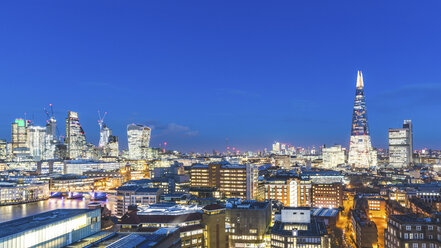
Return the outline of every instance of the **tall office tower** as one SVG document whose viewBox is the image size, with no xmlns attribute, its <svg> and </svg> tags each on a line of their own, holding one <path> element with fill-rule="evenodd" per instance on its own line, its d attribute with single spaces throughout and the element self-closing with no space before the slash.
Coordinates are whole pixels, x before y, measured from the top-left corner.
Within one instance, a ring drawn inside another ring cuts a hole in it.
<svg viewBox="0 0 441 248">
<path fill-rule="evenodd" d="M 45 145 L 46 133 L 46 129 L 45 127 L 37 126 L 32 126 L 32 125 L 28 127 L 28 141 L 29 145 L 30 153 L 33 158 L 33 159 L 38 161 L 41 160 L 44 154 Z"/>
<path fill-rule="evenodd" d="M 403 128 L 397 129 L 389 129 L 389 166 L 396 168 L 400 168 L 409 167 L 412 162 L 413 151 L 412 136 L 412 124 L 410 120 L 404 120 Z"/>
<path fill-rule="evenodd" d="M 0 161 L 8 159 L 7 158 L 7 141 L 2 139 L 0 139 Z"/>
<path fill-rule="evenodd" d="M 99 147 L 105 147 L 109 141 L 109 138 L 112 134 L 112 132 L 110 128 L 108 128 L 106 124 L 101 125 L 103 126 L 100 125 L 100 134 Z"/>
<path fill-rule="evenodd" d="M 85 134 L 80 124 L 77 112 L 69 111 L 66 120 L 66 133 L 65 142 L 67 149 L 67 157 L 70 159 L 74 159 L 81 158 L 86 148 Z"/>
<path fill-rule="evenodd" d="M 273 142 L 272 149 L 272 153 L 278 154 L 280 151 L 280 144 L 279 142 L 275 142 L 274 144 Z"/>
<path fill-rule="evenodd" d="M 141 125 L 135 124 L 130 124 L 127 126 L 128 146 L 128 155 L 129 159 L 136 160 L 144 159 L 146 156 L 146 152 L 149 146 L 150 139 L 151 135 L 151 130 L 149 127 Z"/>
<path fill-rule="evenodd" d="M 403 128 L 407 128 L 409 131 L 409 145 L 410 149 L 408 151 L 408 156 L 410 160 L 410 164 L 413 164 L 413 126 L 411 120 L 404 120 L 403 124 Z"/>
<path fill-rule="evenodd" d="M 373 150 L 371 143 L 371 138 L 369 132 L 367 116 L 365 95 L 364 94 L 364 88 L 363 77 L 361 71 L 358 71 L 356 87 L 356 96 L 355 96 L 353 113 L 351 134 L 348 161 L 349 165 L 360 168 L 365 168 L 377 165 L 377 154 L 375 150 Z"/>
<path fill-rule="evenodd" d="M 113 136 L 112 134 L 109 138 L 108 142 L 105 147 L 105 155 L 107 156 L 114 157 L 118 157 L 119 155 L 119 149 L 118 136 Z"/>
<path fill-rule="evenodd" d="M 56 120 L 54 116 L 51 116 L 49 120 L 47 121 L 46 128 L 46 134 L 53 137 L 53 139 L 56 139 Z"/>
<path fill-rule="evenodd" d="M 27 129 L 28 123 L 25 119 L 17 118 L 12 125 L 12 150 L 14 155 L 26 153 L 30 152 L 29 151 L 28 136 Z"/>
</svg>

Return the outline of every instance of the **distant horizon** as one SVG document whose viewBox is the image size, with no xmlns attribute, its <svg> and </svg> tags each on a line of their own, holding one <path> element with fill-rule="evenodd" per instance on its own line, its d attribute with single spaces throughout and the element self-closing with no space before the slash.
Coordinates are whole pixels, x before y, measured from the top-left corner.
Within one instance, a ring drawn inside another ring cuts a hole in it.
<svg viewBox="0 0 441 248">
<path fill-rule="evenodd" d="M 77 112 L 89 143 L 97 144 L 99 139 L 98 110 L 108 113 L 105 121 L 119 139 L 121 148 L 127 147 L 126 124 L 135 123 L 153 126 L 151 147 L 167 141 L 169 149 L 190 152 L 224 151 L 228 143 L 241 151 L 270 149 L 273 141 L 278 141 L 306 147 L 323 144 L 338 144 L 348 148 L 355 91 L 357 70 L 363 71 L 368 118 L 373 147 L 388 148 L 388 128 L 401 128 L 403 120 L 410 119 L 414 125 L 414 149 L 430 148 L 441 150 L 441 102 L 438 97 L 441 93 L 441 34 L 440 1 L 429 0 L 417 5 L 411 1 L 390 2 L 378 1 L 309 2 L 281 1 L 197 1 L 191 4 L 182 1 L 162 2 L 139 1 L 117 2 L 98 0 L 94 1 L 47 1 L 31 2 L 8 1 L 0 3 L 0 30 L 4 36 L 0 41 L 0 81 L 2 85 L 0 138 L 10 140 L 12 120 L 25 115 L 39 125 L 44 125 L 46 116 L 42 109 L 53 103 L 59 131 L 63 133 L 68 109 Z"/>
</svg>

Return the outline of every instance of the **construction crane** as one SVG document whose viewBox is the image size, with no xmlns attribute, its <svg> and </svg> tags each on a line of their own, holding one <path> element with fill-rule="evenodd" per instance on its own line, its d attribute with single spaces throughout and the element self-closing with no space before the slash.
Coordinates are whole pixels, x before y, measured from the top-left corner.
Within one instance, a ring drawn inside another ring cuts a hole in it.
<svg viewBox="0 0 441 248">
<path fill-rule="evenodd" d="M 59 137 L 61 139 L 60 133 L 58 127 L 57 125 L 56 127 L 56 121 L 54 113 L 53 104 L 49 104 L 50 110 L 50 114 L 46 106 L 44 109 L 45 114 L 46 114 L 48 119 L 47 122 L 49 124 L 55 126 L 55 136 Z M 56 139 L 56 137 L 53 138 Z"/>
<path fill-rule="evenodd" d="M 107 113 L 106 111 L 102 117 L 101 118 L 101 114 L 99 110 L 98 111 L 98 115 L 99 119 L 98 122 L 100 129 L 101 132 L 104 122 L 104 120 L 107 114 Z"/>
</svg>

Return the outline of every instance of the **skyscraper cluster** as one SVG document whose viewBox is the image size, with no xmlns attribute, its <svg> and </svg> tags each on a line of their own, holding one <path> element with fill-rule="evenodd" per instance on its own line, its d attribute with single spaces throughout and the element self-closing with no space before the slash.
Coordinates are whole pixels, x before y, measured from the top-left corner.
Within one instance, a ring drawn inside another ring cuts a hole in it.
<svg viewBox="0 0 441 248">
<path fill-rule="evenodd" d="M 78 113 L 73 111 L 69 111 L 66 119 L 65 134 L 64 139 L 58 132 L 56 121 L 54 114 L 51 115 L 46 111 L 48 118 L 46 126 L 37 126 L 29 120 L 18 118 L 12 123 L 11 128 L 12 129 L 11 142 L 4 140 L 0 140 L 0 160 L 14 161 L 17 162 L 23 161 L 62 160 L 72 160 L 85 159 L 98 160 L 107 157 L 111 157 L 116 158 L 120 156 L 119 145 L 119 137 L 112 135 L 112 130 L 103 122 L 105 118 L 100 118 L 99 125 L 100 138 L 97 146 L 87 142 L 85 132 L 81 124 Z M 129 124 L 127 127 L 128 145 L 129 149 L 124 154 L 128 160 L 139 160 L 144 159 L 148 156 L 151 131 L 149 127 L 137 124 Z"/>
</svg>

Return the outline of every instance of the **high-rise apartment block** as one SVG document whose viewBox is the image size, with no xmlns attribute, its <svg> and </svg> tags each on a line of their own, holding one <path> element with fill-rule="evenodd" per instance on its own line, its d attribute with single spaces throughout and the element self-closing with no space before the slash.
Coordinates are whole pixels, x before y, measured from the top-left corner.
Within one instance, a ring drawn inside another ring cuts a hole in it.
<svg viewBox="0 0 441 248">
<path fill-rule="evenodd" d="M 412 126 L 412 122 L 409 120 L 404 120 L 403 128 L 395 129 L 389 129 L 389 166 L 396 168 L 401 168 L 408 167 L 412 164 L 413 160 L 413 147 Z"/>
</svg>

